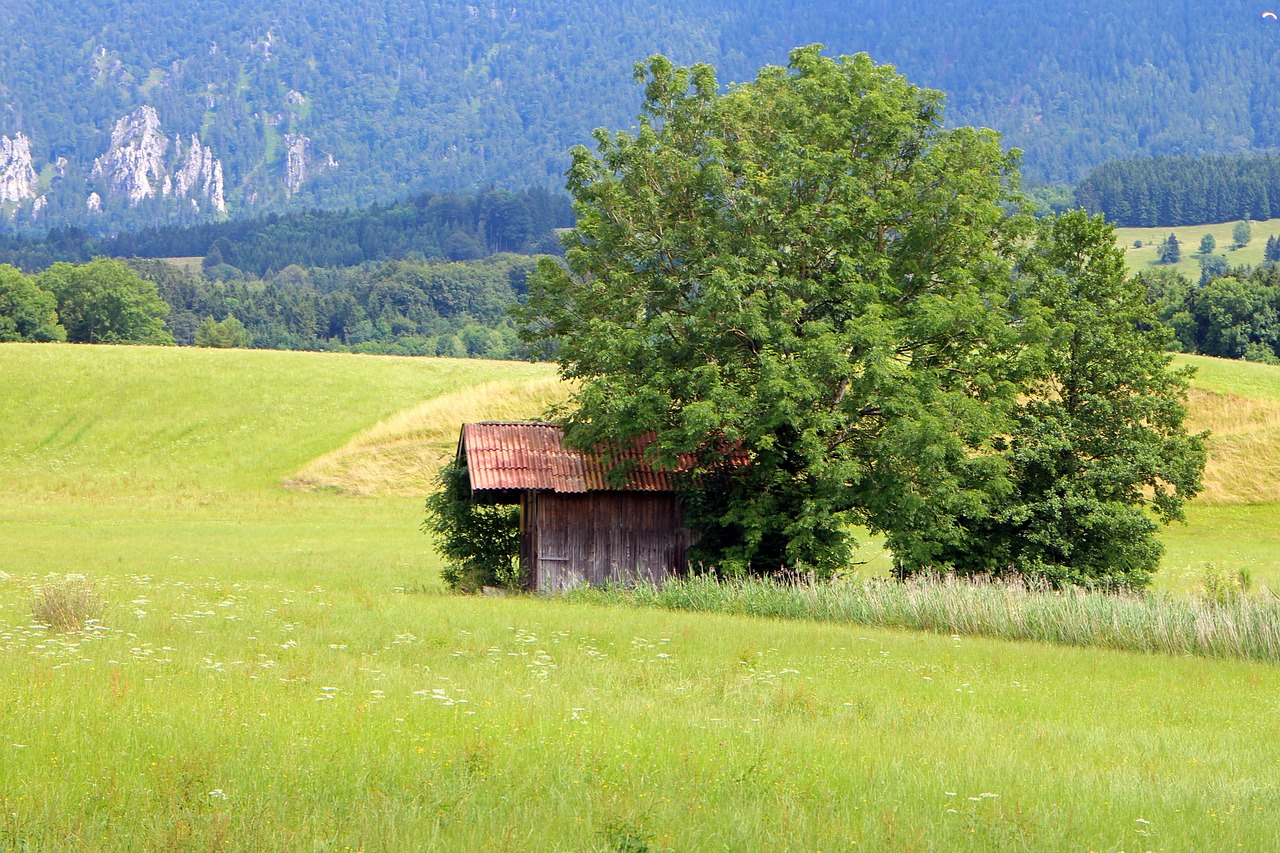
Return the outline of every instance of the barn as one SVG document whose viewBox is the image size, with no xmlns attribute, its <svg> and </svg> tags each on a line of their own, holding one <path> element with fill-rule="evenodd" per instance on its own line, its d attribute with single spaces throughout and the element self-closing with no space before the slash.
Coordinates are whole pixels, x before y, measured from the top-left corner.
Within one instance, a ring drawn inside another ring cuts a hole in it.
<svg viewBox="0 0 1280 853">
<path fill-rule="evenodd" d="M 531 590 L 556 593 L 582 584 L 629 584 L 641 580 L 656 583 L 686 570 L 686 554 L 690 539 L 669 475 L 646 464 L 642 458 L 644 439 L 612 457 L 625 462 L 628 476 L 620 486 L 611 483 L 602 459 L 564 446 L 562 428 L 548 423 L 474 423 L 463 425 L 457 451 L 459 459 L 465 464 L 474 501 L 520 505 L 521 559 Z"/>
</svg>

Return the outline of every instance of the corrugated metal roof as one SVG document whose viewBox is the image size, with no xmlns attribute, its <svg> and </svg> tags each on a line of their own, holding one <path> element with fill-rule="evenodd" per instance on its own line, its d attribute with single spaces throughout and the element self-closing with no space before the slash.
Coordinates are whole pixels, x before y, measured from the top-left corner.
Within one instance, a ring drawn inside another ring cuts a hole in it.
<svg viewBox="0 0 1280 853">
<path fill-rule="evenodd" d="M 563 446 L 563 429 L 555 424 L 535 423 L 475 423 L 462 425 L 458 455 L 464 454 L 473 490 L 547 490 L 560 493 L 581 493 L 589 491 L 674 491 L 669 473 L 655 469 L 643 459 L 643 450 L 654 438 L 653 433 L 637 438 L 631 447 L 611 454 L 617 460 L 625 460 L 630 466 L 627 482 L 619 488 L 610 484 L 605 465 L 600 458 Z"/>
</svg>

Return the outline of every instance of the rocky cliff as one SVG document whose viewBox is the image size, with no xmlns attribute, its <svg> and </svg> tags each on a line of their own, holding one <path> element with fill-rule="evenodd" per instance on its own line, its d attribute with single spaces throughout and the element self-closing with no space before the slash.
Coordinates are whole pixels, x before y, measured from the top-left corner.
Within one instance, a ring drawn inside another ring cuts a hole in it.
<svg viewBox="0 0 1280 853">
<path fill-rule="evenodd" d="M 162 131 L 159 115 L 153 107 L 145 105 L 114 123 L 109 150 L 94 161 L 91 178 L 101 183 L 105 199 L 124 198 L 131 207 L 158 195 L 189 200 L 199 210 L 201 199 L 213 212 L 226 213 L 222 163 L 193 133 L 185 146 L 180 136 L 170 141 Z"/>
<path fill-rule="evenodd" d="M 17 133 L 12 139 L 6 136 L 0 136 L 0 204 L 9 203 L 21 203 L 37 197 L 38 176 L 33 165 L 29 139 L 21 133 Z"/>
<path fill-rule="evenodd" d="M 317 161 L 311 140 L 307 136 L 295 133 L 284 135 L 286 150 L 284 181 L 287 193 L 291 196 L 298 191 L 309 176 L 323 170 L 335 169 L 338 164 L 331 154 Z"/>
</svg>

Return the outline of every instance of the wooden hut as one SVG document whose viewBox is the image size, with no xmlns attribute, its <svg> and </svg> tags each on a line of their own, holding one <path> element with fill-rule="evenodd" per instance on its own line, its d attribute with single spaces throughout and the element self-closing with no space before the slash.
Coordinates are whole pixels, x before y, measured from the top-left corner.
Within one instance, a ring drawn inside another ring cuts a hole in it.
<svg viewBox="0 0 1280 853">
<path fill-rule="evenodd" d="M 690 537 L 668 474 L 642 462 L 643 440 L 626 451 L 612 455 L 627 463 L 627 480 L 620 486 L 611 484 L 605 464 L 597 457 L 564 447 L 561 427 L 540 423 L 476 423 L 463 425 L 457 453 L 465 463 L 475 501 L 520 505 L 521 559 L 531 589 L 555 593 L 582 584 L 635 583 L 638 579 L 656 583 L 684 571 Z"/>
</svg>

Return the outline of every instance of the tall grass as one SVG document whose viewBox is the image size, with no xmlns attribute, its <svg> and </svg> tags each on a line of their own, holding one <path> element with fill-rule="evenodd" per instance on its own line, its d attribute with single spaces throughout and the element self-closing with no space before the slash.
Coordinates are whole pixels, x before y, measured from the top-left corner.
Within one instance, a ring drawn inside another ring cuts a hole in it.
<svg viewBox="0 0 1280 853">
<path fill-rule="evenodd" d="M 1273 596 L 1228 595 L 1177 597 L 1167 594 L 1121 595 L 1076 589 L 1056 591 L 1012 581 L 972 581 L 949 578 L 914 579 L 903 582 L 855 578 L 826 583 L 787 582 L 762 579 L 720 580 L 704 576 L 670 581 L 664 586 L 642 585 L 630 589 L 576 590 L 571 599 L 669 609 L 789 619 L 800 619 L 926 631 L 948 635 L 964 635 L 1132 651 L 1280 662 L 1280 601 Z"/>
</svg>

